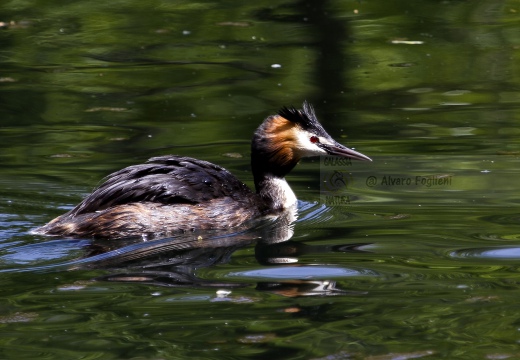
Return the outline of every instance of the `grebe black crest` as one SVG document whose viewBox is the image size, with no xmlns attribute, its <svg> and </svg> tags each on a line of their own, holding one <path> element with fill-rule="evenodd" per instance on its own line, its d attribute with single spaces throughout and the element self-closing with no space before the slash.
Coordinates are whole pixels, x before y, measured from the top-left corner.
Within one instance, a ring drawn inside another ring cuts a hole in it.
<svg viewBox="0 0 520 360">
<path fill-rule="evenodd" d="M 297 198 L 284 178 L 302 158 L 310 156 L 333 155 L 371 161 L 369 157 L 339 144 L 329 135 L 318 121 L 311 105 L 304 101 L 302 109 L 284 107 L 275 115 L 267 117 L 254 133 L 251 149 L 251 164 L 256 191 L 255 193 L 224 168 L 209 162 L 188 157 L 169 155 L 151 158 L 146 163 L 127 167 L 106 177 L 104 182 L 74 208 L 43 226 L 32 231 L 36 234 L 79 237 L 109 238 L 113 239 L 140 236 L 152 238 L 197 230 L 229 229 L 239 226 L 249 220 L 281 212 L 295 206 Z"/>
</svg>

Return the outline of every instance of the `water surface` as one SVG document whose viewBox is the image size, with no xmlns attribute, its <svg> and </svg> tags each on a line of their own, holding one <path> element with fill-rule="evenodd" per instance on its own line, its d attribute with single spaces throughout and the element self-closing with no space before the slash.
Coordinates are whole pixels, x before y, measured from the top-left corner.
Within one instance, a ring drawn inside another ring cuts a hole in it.
<svg viewBox="0 0 520 360">
<path fill-rule="evenodd" d="M 0 304 L 0 357 L 7 359 L 222 359 L 416 359 L 512 359 L 520 357 L 518 301 L 520 248 L 518 91 L 520 87 L 518 54 L 520 6 L 514 1 L 406 1 L 188 2 L 148 1 L 76 2 L 11 0 L 0 4 L 0 280 L 3 300 Z M 261 120 L 283 106 L 300 105 L 305 99 L 313 103 L 324 126 L 335 138 L 375 160 L 332 166 L 323 159 L 305 159 L 288 177 L 300 200 L 298 217 L 291 228 L 284 219 L 260 224 L 250 231 L 202 234 L 203 248 L 197 234 L 152 242 L 130 241 L 116 244 L 84 239 L 45 238 L 28 232 L 73 207 L 110 172 L 161 154 L 181 154 L 222 164 L 250 186 L 249 139 Z"/>
</svg>

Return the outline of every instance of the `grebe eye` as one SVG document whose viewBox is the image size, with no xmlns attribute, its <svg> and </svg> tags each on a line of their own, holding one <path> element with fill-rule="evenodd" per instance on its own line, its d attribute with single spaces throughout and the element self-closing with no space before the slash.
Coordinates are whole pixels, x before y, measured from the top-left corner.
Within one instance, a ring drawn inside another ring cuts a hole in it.
<svg viewBox="0 0 520 360">
<path fill-rule="evenodd" d="M 319 138 L 316 136 L 311 136 L 310 139 L 311 143 L 319 143 Z"/>
</svg>

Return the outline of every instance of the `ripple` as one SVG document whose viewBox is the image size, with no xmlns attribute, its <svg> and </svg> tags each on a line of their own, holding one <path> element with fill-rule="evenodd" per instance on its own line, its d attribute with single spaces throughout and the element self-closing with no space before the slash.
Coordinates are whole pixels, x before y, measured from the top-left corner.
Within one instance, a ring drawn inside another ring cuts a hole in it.
<svg viewBox="0 0 520 360">
<path fill-rule="evenodd" d="M 482 259 L 491 259 L 512 260 L 516 260 L 520 259 L 520 246 L 505 246 L 503 247 L 489 247 L 477 248 L 463 249 L 457 250 L 450 252 L 449 256 L 456 258 L 464 258 L 473 259 L 477 258 Z"/>
<path fill-rule="evenodd" d="M 497 234 L 493 233 L 487 234 L 478 233 L 473 235 L 474 238 L 482 240 L 493 241 L 511 240 L 516 241 L 520 240 L 520 234 Z"/>
<path fill-rule="evenodd" d="M 296 222 L 314 223 L 318 223 L 323 222 L 328 220 L 332 217 L 329 213 L 331 209 L 325 205 L 320 203 L 314 202 L 314 203 L 298 200 L 298 219 Z"/>
<path fill-rule="evenodd" d="M 493 215 L 480 217 L 481 220 L 497 224 L 504 225 L 519 225 L 520 223 L 520 214 L 518 213 L 514 213 L 512 214 L 507 214 Z"/>
<path fill-rule="evenodd" d="M 57 260 L 62 260 L 67 257 L 76 256 L 81 249 L 88 244 L 88 241 L 82 240 L 53 240 L 40 243 L 32 244 L 15 247 L 10 247 L 7 254 L 0 256 L 0 264 L 5 265 L 35 265 L 40 263 L 53 262 Z"/>
</svg>

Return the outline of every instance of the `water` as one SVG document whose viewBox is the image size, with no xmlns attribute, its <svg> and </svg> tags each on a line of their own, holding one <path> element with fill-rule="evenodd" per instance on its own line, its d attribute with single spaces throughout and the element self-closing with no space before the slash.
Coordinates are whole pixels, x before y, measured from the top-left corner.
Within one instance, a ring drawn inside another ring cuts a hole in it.
<svg viewBox="0 0 520 360">
<path fill-rule="evenodd" d="M 0 265 L 0 358 L 11 359 L 232 359 L 512 359 L 520 357 L 518 312 L 520 240 L 518 110 L 520 103 L 517 53 L 520 6 L 513 1 L 445 2 L 417 1 L 185 2 L 147 1 L 77 2 L 9 0 L 0 4 Z M 305 159 L 288 178 L 300 201 L 298 218 L 291 229 L 285 219 L 261 224 L 251 230 L 224 234 L 210 233 L 149 242 L 108 242 L 35 236 L 27 232 L 73 207 L 109 173 L 153 156 L 172 153 L 197 157 L 223 165 L 250 186 L 249 140 L 259 121 L 282 106 L 300 105 L 304 99 L 311 101 L 329 134 L 373 158 L 373 163 L 330 164 L 326 159 Z"/>
</svg>

